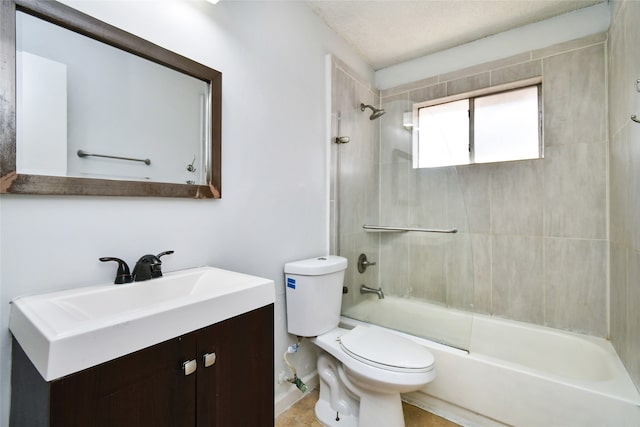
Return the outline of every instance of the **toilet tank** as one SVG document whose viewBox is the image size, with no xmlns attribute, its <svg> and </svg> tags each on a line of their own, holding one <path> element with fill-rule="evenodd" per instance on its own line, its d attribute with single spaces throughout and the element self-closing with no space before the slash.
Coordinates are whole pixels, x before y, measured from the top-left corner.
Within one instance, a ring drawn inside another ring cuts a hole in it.
<svg viewBox="0 0 640 427">
<path fill-rule="evenodd" d="M 339 324 L 344 276 L 347 265 L 347 259 L 339 256 L 324 256 L 284 264 L 288 332 L 297 336 L 310 337 L 318 336 L 335 328 Z"/>
</svg>

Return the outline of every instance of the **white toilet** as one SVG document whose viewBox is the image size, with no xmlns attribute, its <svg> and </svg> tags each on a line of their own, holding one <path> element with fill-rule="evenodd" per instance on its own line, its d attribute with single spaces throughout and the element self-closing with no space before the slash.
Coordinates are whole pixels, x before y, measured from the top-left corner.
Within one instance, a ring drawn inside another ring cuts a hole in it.
<svg viewBox="0 0 640 427">
<path fill-rule="evenodd" d="M 400 393 L 418 390 L 435 378 L 433 355 L 425 348 L 401 336 L 375 328 L 360 326 L 350 330 L 339 327 L 344 272 L 347 267 L 347 259 L 337 256 L 325 256 L 285 264 L 288 333 L 307 338 L 319 347 L 318 370 L 320 381 L 320 397 L 315 407 L 316 418 L 326 426 L 371 427 L 404 427 Z"/>
</svg>

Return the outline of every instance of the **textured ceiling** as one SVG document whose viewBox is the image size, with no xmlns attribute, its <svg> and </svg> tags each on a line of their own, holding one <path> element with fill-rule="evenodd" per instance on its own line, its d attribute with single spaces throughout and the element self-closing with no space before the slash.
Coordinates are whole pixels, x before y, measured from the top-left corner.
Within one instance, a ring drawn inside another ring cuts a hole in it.
<svg viewBox="0 0 640 427">
<path fill-rule="evenodd" d="M 599 3 L 604 0 L 380 0 L 308 0 L 308 4 L 324 21 L 350 45 L 376 70 L 432 53 L 453 47 L 518 27 Z"/>
</svg>

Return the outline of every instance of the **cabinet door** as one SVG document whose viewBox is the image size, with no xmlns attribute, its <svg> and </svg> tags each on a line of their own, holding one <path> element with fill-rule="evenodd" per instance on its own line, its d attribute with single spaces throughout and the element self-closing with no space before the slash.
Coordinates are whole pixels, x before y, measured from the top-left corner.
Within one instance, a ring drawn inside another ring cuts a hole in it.
<svg viewBox="0 0 640 427">
<path fill-rule="evenodd" d="M 51 386 L 51 404 L 50 408 L 51 426 L 60 427 L 85 427 L 89 426 L 104 427 L 191 427 L 195 425 L 195 399 L 196 373 L 186 376 L 182 368 L 182 362 L 195 358 L 196 332 L 164 342 L 53 382 Z"/>
<path fill-rule="evenodd" d="M 198 338 L 198 363 L 200 367 L 204 354 L 216 353 L 216 363 L 208 368 L 198 369 L 197 398 L 197 427 L 204 427 L 253 427 L 274 425 L 274 335 L 273 304 L 261 308 L 200 330 Z"/>
</svg>

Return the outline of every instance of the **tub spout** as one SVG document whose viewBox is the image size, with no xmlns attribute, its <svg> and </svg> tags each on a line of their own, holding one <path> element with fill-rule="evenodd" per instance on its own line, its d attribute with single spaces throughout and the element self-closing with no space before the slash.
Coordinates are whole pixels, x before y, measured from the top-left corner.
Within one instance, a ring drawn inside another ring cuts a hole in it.
<svg viewBox="0 0 640 427">
<path fill-rule="evenodd" d="M 360 289 L 360 293 L 363 294 L 367 294 L 371 293 L 373 294 L 377 294 L 378 298 L 380 299 L 384 299 L 384 294 L 382 288 L 375 289 L 368 287 L 365 285 L 361 285 Z"/>
</svg>

